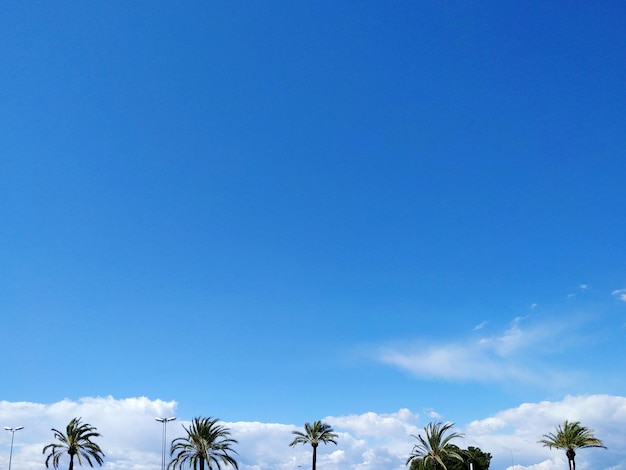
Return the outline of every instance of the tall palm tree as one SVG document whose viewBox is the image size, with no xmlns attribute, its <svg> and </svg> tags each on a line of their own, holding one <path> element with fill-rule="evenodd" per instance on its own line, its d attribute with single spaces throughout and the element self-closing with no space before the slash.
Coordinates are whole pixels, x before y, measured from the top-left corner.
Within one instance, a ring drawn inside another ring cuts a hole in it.
<svg viewBox="0 0 626 470">
<path fill-rule="evenodd" d="M 550 448 L 565 449 L 569 465 L 569 470 L 575 470 L 575 449 L 579 448 L 596 447 L 606 448 L 603 444 L 601 440 L 597 438 L 593 435 L 593 431 L 582 425 L 578 421 L 574 422 L 570 422 L 566 420 L 563 424 L 556 427 L 556 432 L 544 435 L 544 439 L 537 441 Z"/>
<path fill-rule="evenodd" d="M 67 426 L 65 434 L 58 430 L 53 428 L 54 436 L 59 442 L 46 445 L 43 449 L 43 453 L 49 452 L 45 462 L 47 468 L 51 462 L 55 470 L 59 465 L 59 461 L 62 455 L 66 453 L 70 455 L 69 470 L 73 470 L 74 462 L 75 457 L 81 467 L 84 459 L 92 468 L 94 466 L 92 460 L 102 466 L 104 455 L 100 447 L 92 441 L 93 438 L 102 436 L 98 433 L 96 428 L 86 423 L 81 423 L 81 418 L 73 418 Z"/>
<path fill-rule="evenodd" d="M 298 444 L 309 444 L 313 447 L 312 470 L 316 470 L 317 450 L 319 443 L 327 444 L 330 443 L 337 444 L 336 440 L 338 436 L 334 431 L 331 426 L 318 420 L 311 424 L 307 422 L 304 424 L 305 432 L 299 431 L 293 431 L 292 434 L 297 435 L 289 445 L 292 447 Z"/>
<path fill-rule="evenodd" d="M 444 458 L 452 458 L 463 461 L 462 453 L 458 447 L 450 442 L 454 439 L 462 438 L 463 434 L 453 432 L 446 434 L 454 425 L 454 423 L 447 423 L 443 424 L 439 422 L 435 423 L 430 422 L 424 429 L 426 437 L 425 439 L 420 435 L 416 436 L 412 435 L 418 442 L 414 446 L 410 456 L 405 463 L 408 465 L 417 460 L 417 467 L 421 469 L 448 470 L 444 462 Z"/>
<path fill-rule="evenodd" d="M 206 464 L 209 470 L 213 470 L 214 466 L 217 470 L 221 470 L 223 464 L 238 469 L 238 463 L 232 455 L 238 453 L 231 447 L 238 442 L 230 437 L 230 430 L 219 423 L 219 419 L 208 417 L 204 418 L 195 417 L 189 427 L 183 426 L 188 436 L 175 439 L 172 443 L 170 453 L 173 458 L 167 468 L 172 470 L 183 469 L 186 462 L 192 470 L 204 470 Z"/>
</svg>

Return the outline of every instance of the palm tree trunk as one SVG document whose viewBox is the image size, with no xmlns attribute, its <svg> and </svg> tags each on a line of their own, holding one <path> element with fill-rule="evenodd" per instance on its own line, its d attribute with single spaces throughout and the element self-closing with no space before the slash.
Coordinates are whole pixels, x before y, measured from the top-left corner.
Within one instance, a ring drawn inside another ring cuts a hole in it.
<svg viewBox="0 0 626 470">
<path fill-rule="evenodd" d="M 70 458 L 69 469 L 67 470 L 73 470 L 73 463 L 74 455 L 72 454 L 70 454 Z"/>
<path fill-rule="evenodd" d="M 568 459 L 569 467 L 570 470 L 575 470 L 575 456 L 576 454 L 573 448 L 568 448 L 567 452 L 566 450 L 566 455 Z"/>
<path fill-rule="evenodd" d="M 313 450 L 312 465 L 312 470 L 316 470 L 316 452 L 317 446 L 313 446 Z"/>
<path fill-rule="evenodd" d="M 200 470 L 204 470 L 204 466 L 205 462 L 203 457 L 200 457 L 199 462 L 200 460 Z"/>
</svg>

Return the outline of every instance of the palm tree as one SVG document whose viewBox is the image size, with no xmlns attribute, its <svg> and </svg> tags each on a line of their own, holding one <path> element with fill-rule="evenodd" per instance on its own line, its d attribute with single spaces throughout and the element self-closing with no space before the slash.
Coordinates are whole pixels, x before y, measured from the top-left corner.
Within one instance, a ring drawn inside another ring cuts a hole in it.
<svg viewBox="0 0 626 470">
<path fill-rule="evenodd" d="M 53 428 L 54 436 L 60 443 L 53 443 L 46 445 L 43 449 L 44 454 L 49 451 L 45 464 L 48 469 L 50 461 L 54 468 L 58 468 L 61 456 L 65 453 L 70 455 L 69 470 L 73 470 L 75 456 L 81 467 L 84 459 L 92 468 L 94 466 L 92 460 L 102 466 L 104 455 L 100 447 L 92 441 L 93 438 L 102 436 L 98 433 L 96 428 L 86 423 L 81 423 L 81 418 L 73 418 L 67 426 L 65 434 L 58 430 Z"/>
<path fill-rule="evenodd" d="M 444 458 L 452 458 L 463 461 L 460 449 L 455 445 L 450 442 L 454 439 L 462 438 L 463 434 L 455 432 L 445 435 L 454 425 L 454 423 L 447 423 L 443 424 L 439 422 L 435 423 L 430 422 L 424 429 L 426 436 L 426 440 L 420 435 L 411 435 L 419 441 L 414 446 L 412 452 L 406 462 L 407 466 L 414 461 L 417 461 L 418 468 L 423 469 L 433 468 L 436 470 L 448 470 L 444 462 Z"/>
<path fill-rule="evenodd" d="M 191 426 L 183 427 L 187 433 L 187 437 L 178 438 L 172 441 L 170 455 L 174 457 L 167 468 L 172 470 L 183 469 L 186 462 L 192 470 L 204 470 L 206 462 L 209 470 L 213 470 L 213 464 L 217 470 L 222 469 L 222 464 L 231 466 L 238 470 L 238 465 L 232 454 L 238 454 L 231 446 L 238 442 L 230 437 L 230 430 L 219 423 L 219 419 L 209 417 L 203 418 L 197 417 L 192 420 Z"/>
<path fill-rule="evenodd" d="M 329 443 L 337 444 L 336 440 L 338 436 L 334 431 L 331 426 L 318 420 L 311 425 L 310 423 L 306 422 L 304 426 L 306 432 L 296 431 L 291 432 L 296 436 L 290 444 L 290 448 L 298 444 L 309 444 L 313 447 L 312 470 L 316 470 L 317 450 L 319 443 Z"/>
<path fill-rule="evenodd" d="M 564 449 L 565 448 L 570 470 L 575 470 L 575 448 L 597 447 L 606 448 L 603 444 L 601 440 L 597 438 L 593 435 L 593 431 L 582 425 L 578 421 L 574 422 L 570 422 L 566 420 L 563 424 L 556 427 L 556 432 L 545 435 L 543 439 L 538 442 L 549 448 Z"/>
</svg>

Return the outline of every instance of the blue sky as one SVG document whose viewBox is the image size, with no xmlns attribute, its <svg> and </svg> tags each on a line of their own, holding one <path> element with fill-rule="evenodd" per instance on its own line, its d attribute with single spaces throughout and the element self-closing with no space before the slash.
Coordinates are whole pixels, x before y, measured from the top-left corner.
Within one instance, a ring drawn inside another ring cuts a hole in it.
<svg viewBox="0 0 626 470">
<path fill-rule="evenodd" d="M 52 404 L 101 397 L 123 400 L 145 397 L 153 404 L 165 403 L 182 419 L 208 414 L 232 422 L 299 424 L 324 417 L 391 415 L 410 408 L 421 428 L 430 418 L 453 421 L 464 427 L 528 403 L 560 403 L 568 397 L 623 398 L 626 314 L 625 229 L 622 213 L 626 179 L 625 6 L 620 2 L 557 2 L 190 2 L 182 6 L 164 2 L 16 2 L 0 5 L 0 220 L 0 308 L 3 320 L 0 338 L 5 353 L 0 375 L 2 403 Z M 606 468 L 626 465 L 623 457 L 607 461 Z"/>
</svg>

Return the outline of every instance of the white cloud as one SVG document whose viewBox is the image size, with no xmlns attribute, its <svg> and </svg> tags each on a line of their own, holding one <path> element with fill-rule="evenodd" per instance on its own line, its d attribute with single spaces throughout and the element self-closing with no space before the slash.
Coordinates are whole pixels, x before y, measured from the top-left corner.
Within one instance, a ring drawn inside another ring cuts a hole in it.
<svg viewBox="0 0 626 470">
<path fill-rule="evenodd" d="M 474 331 L 480 330 L 484 328 L 488 323 L 487 321 L 483 321 L 474 327 Z"/>
<path fill-rule="evenodd" d="M 443 416 L 434 410 L 428 410 L 427 412 L 428 416 L 434 420 L 442 420 L 443 418 Z"/>
<path fill-rule="evenodd" d="M 491 469 L 526 470 L 560 470 L 567 468 L 563 453 L 545 448 L 536 442 L 565 419 L 579 420 L 605 442 L 609 449 L 583 449 L 576 455 L 579 470 L 626 470 L 626 451 L 622 444 L 622 431 L 626 426 L 626 397 L 603 395 L 569 396 L 557 402 L 526 403 L 456 428 L 467 436 L 460 444 L 464 447 L 474 445 L 493 455 Z M 7 425 L 24 425 L 25 429 L 16 434 L 13 458 L 14 467 L 23 470 L 41 470 L 44 459 L 41 450 L 44 445 L 53 441 L 51 427 L 63 427 L 73 416 L 81 416 L 103 434 L 100 443 L 106 455 L 104 469 L 146 470 L 160 467 L 161 427 L 153 417 L 175 415 L 176 403 L 137 398 L 122 400 L 107 398 L 88 398 L 77 401 L 64 400 L 50 405 L 23 403 L 0 402 L 0 413 Z M 328 417 L 322 419 L 331 424 L 339 435 L 338 445 L 321 446 L 318 451 L 318 467 L 325 470 L 404 470 L 406 458 L 412 447 L 411 434 L 418 434 L 425 424 L 418 415 L 405 408 L 394 413 L 382 414 L 370 412 L 359 415 Z M 241 470 L 305 470 L 310 467 L 311 449 L 306 446 L 289 447 L 296 425 L 253 422 L 224 422 L 239 442 L 236 446 Z M 168 424 L 168 441 L 182 433 L 181 420 Z M 0 447 L 8 451 L 10 433 L 0 434 Z M 0 466 L 7 465 L 8 452 L 0 452 Z"/>
<path fill-rule="evenodd" d="M 340 417 L 330 417 L 326 420 L 334 426 L 351 431 L 355 435 L 362 437 L 373 437 L 377 439 L 381 439 L 387 436 L 391 436 L 404 435 L 414 433 L 418 426 L 418 416 L 414 414 L 407 408 L 404 408 L 395 413 L 389 414 L 379 414 L 372 412 L 365 413 L 360 415 L 351 415 Z"/>
<path fill-rule="evenodd" d="M 411 345 L 395 345 L 381 348 L 378 355 L 378 360 L 405 370 L 420 378 L 441 378 L 453 380 L 492 381 L 514 380 L 529 383 L 540 382 L 540 377 L 545 374 L 545 370 L 539 370 L 539 366 L 532 362 L 532 358 L 540 353 L 543 348 L 555 348 L 554 337 L 563 331 L 566 324 L 550 323 L 536 324 L 522 329 L 525 317 L 516 317 L 508 329 L 496 337 L 471 338 L 463 341 L 443 343 L 421 340 Z"/>
<path fill-rule="evenodd" d="M 617 296 L 620 300 L 626 302 L 626 288 L 622 289 L 614 290 L 612 293 L 613 296 Z"/>
</svg>

